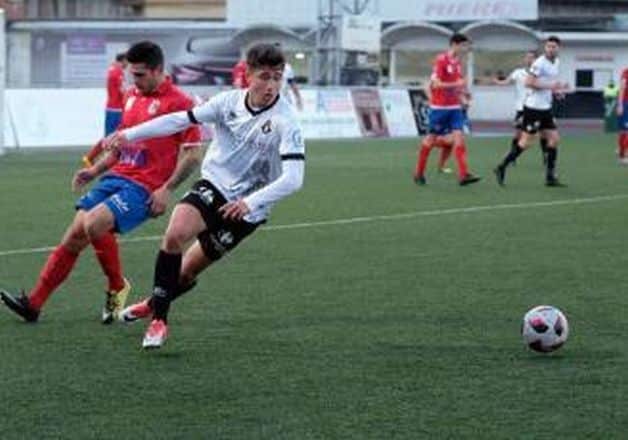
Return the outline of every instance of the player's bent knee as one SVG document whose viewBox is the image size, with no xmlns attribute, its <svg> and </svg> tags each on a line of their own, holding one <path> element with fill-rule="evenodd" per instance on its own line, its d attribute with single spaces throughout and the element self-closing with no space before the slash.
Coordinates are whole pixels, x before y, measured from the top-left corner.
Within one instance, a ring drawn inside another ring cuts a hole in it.
<svg viewBox="0 0 628 440">
<path fill-rule="evenodd" d="M 170 253 L 181 253 L 187 243 L 194 237 L 189 235 L 187 232 L 180 229 L 174 228 L 168 228 L 164 237 L 162 241 L 162 249 Z"/>
</svg>

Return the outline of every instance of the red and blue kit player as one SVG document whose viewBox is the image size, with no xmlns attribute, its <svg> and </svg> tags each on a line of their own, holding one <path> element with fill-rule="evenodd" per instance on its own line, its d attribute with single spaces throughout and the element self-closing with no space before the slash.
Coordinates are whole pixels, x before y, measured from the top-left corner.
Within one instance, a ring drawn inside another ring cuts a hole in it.
<svg viewBox="0 0 628 440">
<path fill-rule="evenodd" d="M 33 288 L 28 295 L 15 296 L 4 290 L 0 290 L 0 298 L 9 309 L 29 322 L 37 321 L 44 303 L 69 275 L 80 254 L 90 243 L 94 246 L 99 262 L 109 281 L 102 321 L 107 324 L 112 322 L 123 308 L 130 286 L 123 276 L 115 234 L 129 232 L 150 218 L 161 215 L 165 212 L 172 191 L 188 177 L 199 165 L 201 156 L 199 128 L 195 126 L 175 134 L 128 144 L 124 147 L 108 154 L 93 166 L 81 169 L 75 174 L 72 184 L 76 191 L 98 176 L 103 175 L 95 185 L 76 202 L 77 213 L 58 246 L 50 254 Z M 145 41 L 132 45 L 127 55 L 135 85 L 125 97 L 121 128 L 130 127 L 171 112 L 190 110 L 194 102 L 172 83 L 163 71 L 164 60 L 161 48 L 152 42 Z"/>
<path fill-rule="evenodd" d="M 114 132 L 120 124 L 122 115 L 123 102 L 125 90 L 125 86 L 124 71 L 127 66 L 127 62 L 126 53 L 121 53 L 116 56 L 116 60 L 112 63 L 107 72 L 107 78 L 106 82 L 107 88 L 106 116 L 105 121 L 105 136 Z"/>
<path fill-rule="evenodd" d="M 122 118 L 122 113 L 125 93 L 126 89 L 124 72 L 128 65 L 126 53 L 119 53 L 114 61 L 109 67 L 107 71 L 106 84 L 106 89 L 107 97 L 105 111 L 105 136 L 109 135 L 119 128 Z M 93 165 L 97 158 L 101 155 L 103 151 L 100 141 L 90 149 L 82 158 L 84 165 L 88 167 Z"/>
<path fill-rule="evenodd" d="M 618 152 L 620 163 L 624 164 L 628 164 L 628 86 L 628 69 L 624 69 L 621 76 L 619 98 L 617 104 L 618 126 L 619 135 L 618 136 Z"/>
<path fill-rule="evenodd" d="M 450 39 L 450 50 L 438 55 L 435 61 L 432 75 L 430 79 L 431 85 L 429 126 L 429 132 L 421 144 L 414 176 L 415 182 L 420 185 L 426 184 L 425 171 L 428 158 L 431 151 L 436 145 L 437 137 L 451 133 L 454 147 L 454 155 L 457 163 L 459 185 L 464 186 L 477 182 L 481 179 L 469 172 L 463 131 L 465 120 L 462 105 L 462 101 L 467 89 L 466 82 L 463 77 L 460 59 L 469 49 L 470 43 L 467 37 L 462 34 L 454 34 Z"/>
<path fill-rule="evenodd" d="M 235 88 L 244 89 L 249 88 L 249 82 L 247 76 L 247 67 L 246 60 L 242 59 L 232 68 L 232 84 Z"/>
</svg>

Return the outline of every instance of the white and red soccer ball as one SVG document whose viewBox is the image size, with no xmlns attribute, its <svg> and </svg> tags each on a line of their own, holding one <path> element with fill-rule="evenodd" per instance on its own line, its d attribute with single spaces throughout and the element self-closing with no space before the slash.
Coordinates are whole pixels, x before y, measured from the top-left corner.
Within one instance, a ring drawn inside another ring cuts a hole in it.
<svg viewBox="0 0 628 440">
<path fill-rule="evenodd" d="M 542 305 L 533 308 L 526 313 L 524 317 L 521 332 L 524 342 L 529 348 L 535 351 L 546 353 L 554 351 L 558 349 L 567 341 L 569 334 L 569 325 L 565 316 L 558 308 L 547 305 Z"/>
</svg>

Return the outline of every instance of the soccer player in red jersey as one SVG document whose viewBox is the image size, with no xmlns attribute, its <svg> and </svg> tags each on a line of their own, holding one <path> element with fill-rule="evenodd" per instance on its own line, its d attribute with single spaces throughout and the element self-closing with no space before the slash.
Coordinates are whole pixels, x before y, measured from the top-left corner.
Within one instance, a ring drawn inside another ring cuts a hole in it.
<svg viewBox="0 0 628 440">
<path fill-rule="evenodd" d="M 464 120 L 462 105 L 463 96 L 467 91 L 466 81 L 463 77 L 460 59 L 469 50 L 470 42 L 464 34 L 454 34 L 450 39 L 450 47 L 448 51 L 438 55 L 435 61 L 431 80 L 431 88 L 429 126 L 429 132 L 421 144 L 414 176 L 415 182 L 420 185 L 426 184 L 425 169 L 430 152 L 436 145 L 436 137 L 451 132 L 454 146 L 453 151 L 457 163 L 459 184 L 463 186 L 477 182 L 481 179 L 474 175 L 468 170 L 466 149 L 463 132 Z"/>
<path fill-rule="evenodd" d="M 119 53 L 107 70 L 106 81 L 106 88 L 107 96 L 105 112 L 105 131 L 104 135 L 107 136 L 115 131 L 120 125 L 122 114 L 124 95 L 126 90 L 124 72 L 128 65 L 126 53 Z M 102 146 L 99 141 L 82 157 L 83 163 L 86 167 L 92 166 L 96 160 L 103 152 Z"/>
<path fill-rule="evenodd" d="M 233 67 L 232 72 L 232 83 L 235 88 L 245 89 L 249 87 L 249 82 L 247 76 L 247 67 L 246 60 L 242 59 Z"/>
<path fill-rule="evenodd" d="M 200 162 L 200 135 L 198 127 L 191 127 L 183 131 L 172 135 L 131 143 L 107 155 L 94 165 L 77 171 L 72 182 L 73 189 L 78 190 L 97 177 L 102 175 L 98 182 L 76 202 L 77 212 L 60 243 L 49 256 L 35 285 L 28 295 L 15 296 L 4 290 L 0 290 L 0 298 L 9 309 L 29 322 L 37 321 L 43 305 L 49 297 L 69 275 L 80 254 L 90 243 L 105 252 L 98 254 L 99 261 L 110 281 L 103 313 L 103 323 L 111 323 L 122 309 L 130 289 L 122 274 L 118 252 L 113 233 L 127 233 L 151 217 L 162 215 L 166 210 L 172 191 L 192 173 Z M 132 46 L 127 54 L 134 85 L 125 96 L 121 127 L 127 128 L 171 112 L 190 110 L 194 102 L 173 84 L 163 71 L 164 61 L 161 47 L 145 40 Z"/>
<path fill-rule="evenodd" d="M 618 126 L 619 133 L 618 138 L 618 154 L 620 163 L 624 164 L 628 164 L 628 86 L 628 69 L 624 69 L 621 76 L 619 98 L 617 104 Z"/>
</svg>

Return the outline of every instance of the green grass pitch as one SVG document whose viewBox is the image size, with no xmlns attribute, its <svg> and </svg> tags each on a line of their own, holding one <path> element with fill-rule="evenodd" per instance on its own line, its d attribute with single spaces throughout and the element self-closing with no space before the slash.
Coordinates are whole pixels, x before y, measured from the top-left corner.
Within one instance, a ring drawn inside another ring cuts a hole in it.
<svg viewBox="0 0 628 440">
<path fill-rule="evenodd" d="M 473 139 L 468 143 L 471 168 L 485 178 L 477 185 L 459 188 L 453 176 L 436 174 L 434 151 L 426 188 L 412 183 L 416 140 L 309 142 L 305 189 L 276 206 L 270 223 L 200 278 L 199 286 L 172 306 L 170 339 L 159 352 L 140 351 L 145 324 L 104 326 L 98 323 L 105 282 L 90 249 L 85 253 L 67 282 L 52 296 L 37 325 L 24 324 L 0 307 L 0 438 L 118 439 L 122 438 L 261 439 L 456 439 L 624 438 L 628 429 L 628 257 L 628 169 L 616 164 L 614 136 L 566 137 L 562 142 L 558 169 L 568 188 L 544 188 L 539 149 L 528 151 L 509 172 L 505 189 L 497 186 L 490 170 L 508 148 L 508 138 Z M 73 215 L 70 179 L 81 155 L 77 152 L 13 153 L 0 157 L 1 218 L 0 285 L 7 288 L 31 287 L 48 253 L 36 249 L 56 244 Z M 526 309 L 546 302 L 564 310 L 573 332 L 565 348 L 547 357 L 526 350 L 519 336 L 520 321 Z M 166 218 L 159 218 L 127 236 L 121 244 L 125 270 L 134 285 L 133 301 L 150 290 L 155 255 Z"/>
</svg>

